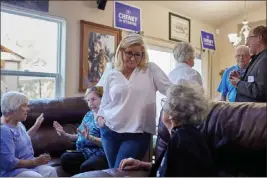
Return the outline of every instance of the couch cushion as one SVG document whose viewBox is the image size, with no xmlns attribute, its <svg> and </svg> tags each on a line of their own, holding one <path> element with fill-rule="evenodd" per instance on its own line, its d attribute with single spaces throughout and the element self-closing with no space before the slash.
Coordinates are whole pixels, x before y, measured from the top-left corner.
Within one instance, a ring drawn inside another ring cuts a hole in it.
<svg viewBox="0 0 267 178">
<path fill-rule="evenodd" d="M 44 153 L 48 153 L 52 156 L 54 156 L 58 157 L 64 152 L 69 149 L 75 149 L 75 142 L 73 142 L 66 140 L 66 138 L 59 136 L 56 132 L 52 125 L 51 126 L 41 127 L 37 132 L 32 138 L 32 142 L 35 153 L 35 155 L 38 155 Z M 78 124 L 63 124 L 62 126 L 67 133 L 76 133 L 76 129 Z"/>
<path fill-rule="evenodd" d="M 25 122 L 23 122 L 26 128 L 29 129 L 35 122 L 37 117 L 42 113 L 44 114 L 44 120 L 42 124 L 42 127 L 47 126 L 51 126 L 53 122 L 53 121 L 57 121 L 61 124 L 63 124 L 80 123 L 85 114 L 89 111 L 89 109 L 86 103 L 83 99 L 83 97 L 72 97 L 68 98 L 46 99 L 40 99 L 30 100 L 28 105 L 30 109 L 27 118 Z"/>
<path fill-rule="evenodd" d="M 213 107 L 208 118 L 200 128 L 202 132 L 206 137 L 216 163 L 218 169 L 222 170 L 231 175 L 236 176 L 240 175 L 255 176 L 266 176 L 266 152 L 267 134 L 266 103 L 237 103 L 217 102 L 213 103 Z"/>
<path fill-rule="evenodd" d="M 52 157 L 55 156 L 59 157 L 60 155 L 68 149 L 75 149 L 75 142 L 71 142 L 66 139 L 62 137 L 58 136 L 53 126 L 53 122 L 57 121 L 63 126 L 64 130 L 68 133 L 76 133 L 76 129 L 81 122 L 84 116 L 89 110 L 88 106 L 82 97 L 73 97 L 69 98 L 45 99 L 38 99 L 29 101 L 29 106 L 30 110 L 28 113 L 27 119 L 23 123 L 28 130 L 35 122 L 37 117 L 42 113 L 44 113 L 44 120 L 41 126 L 38 130 L 34 137 L 32 138 L 32 142 L 35 154 L 36 155 L 43 153 L 50 153 Z"/>
<path fill-rule="evenodd" d="M 226 142 L 236 143 L 238 145 L 244 148 L 259 149 L 266 148 L 267 134 L 266 103 L 237 103 L 219 102 L 215 102 L 207 120 L 205 122 L 201 127 L 202 132 L 205 133 L 212 147 L 215 147 Z"/>
</svg>

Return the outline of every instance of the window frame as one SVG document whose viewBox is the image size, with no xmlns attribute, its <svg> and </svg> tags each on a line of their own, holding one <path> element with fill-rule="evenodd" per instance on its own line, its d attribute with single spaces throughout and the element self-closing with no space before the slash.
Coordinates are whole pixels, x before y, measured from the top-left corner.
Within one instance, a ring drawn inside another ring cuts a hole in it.
<svg viewBox="0 0 267 178">
<path fill-rule="evenodd" d="M 14 6 L 11 7 L 2 3 L 1 4 L 1 12 L 27 17 L 54 22 L 58 24 L 58 28 L 57 51 L 57 69 L 55 73 L 38 72 L 30 71 L 25 71 L 9 70 L 1 69 L 1 76 L 15 76 L 19 77 L 23 76 L 28 77 L 52 78 L 55 79 L 55 91 L 54 98 L 60 97 L 64 97 L 65 95 L 65 85 L 66 53 L 66 23 L 65 19 L 48 15 L 47 13 L 40 12 L 29 10 L 25 10 L 20 8 L 12 7 Z"/>
<path fill-rule="evenodd" d="M 152 50 L 166 53 L 170 53 L 170 66 L 169 66 L 171 70 L 168 72 L 172 72 L 170 71 L 175 68 L 178 63 L 177 62 L 174 58 L 173 54 L 173 50 L 170 48 L 161 46 L 151 45 L 147 45 L 147 51 Z M 203 72 L 203 65 L 201 56 L 197 56 L 196 55 L 195 60 L 199 60 L 201 63 L 201 72 L 198 71 L 200 74 L 202 78 Z M 158 122 L 156 125 L 156 131 L 158 128 Z M 168 75 L 168 74 L 169 73 L 165 74 Z M 160 65 L 159 67 L 161 68 Z M 154 118 L 157 119 L 159 118 Z M 149 55 L 149 52 L 148 53 Z M 160 114 L 159 115 L 160 117 Z"/>
<path fill-rule="evenodd" d="M 153 45 L 149 44 L 151 45 L 147 45 L 147 51 L 152 50 L 166 53 L 170 53 L 171 56 L 172 54 L 172 49 L 170 48 L 161 46 Z M 156 111 L 156 135 L 156 137 L 158 133 L 159 119 L 158 121 L 160 114 L 160 113 L 159 111 L 159 115 L 158 115 L 158 111 Z M 172 68 L 176 68 L 175 67 L 177 63 L 175 60 L 173 61 L 170 61 L 170 69 Z M 168 74 L 169 73 L 165 74 L 168 75 Z M 149 56 L 149 51 L 148 54 Z M 159 67 L 161 68 L 160 65 Z M 157 98 L 156 101 L 157 103 Z M 171 60 L 171 58 L 169 59 Z M 157 107 L 155 108 L 157 109 Z M 157 114 L 158 116 L 157 118 Z M 151 62 L 151 59 L 150 60 Z"/>
<path fill-rule="evenodd" d="M 173 52 L 171 48 L 161 46 L 151 45 L 147 45 L 147 50 L 151 50 L 163 52 L 168 53 L 170 53 L 171 56 Z M 177 63 L 175 60 L 173 62 L 172 60 L 169 67 L 171 68 L 173 67 L 174 69 Z M 166 75 L 168 75 L 167 73 Z"/>
</svg>

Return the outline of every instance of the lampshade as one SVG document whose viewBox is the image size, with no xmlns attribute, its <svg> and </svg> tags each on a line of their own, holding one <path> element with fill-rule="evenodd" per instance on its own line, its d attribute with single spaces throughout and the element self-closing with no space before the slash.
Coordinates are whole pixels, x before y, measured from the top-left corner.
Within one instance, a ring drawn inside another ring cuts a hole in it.
<svg viewBox="0 0 267 178">
<path fill-rule="evenodd" d="M 247 19 L 246 4 L 246 0 L 244 2 L 244 8 L 245 14 L 244 21 L 242 23 L 243 25 L 239 33 L 240 34 L 228 34 L 229 41 L 234 45 L 232 46 L 237 46 L 241 42 L 246 44 L 246 42 L 250 29 L 250 27 L 248 25 L 249 21 L 248 23 Z"/>
<path fill-rule="evenodd" d="M 229 41 L 232 43 L 235 43 L 236 42 L 238 37 L 237 38 L 237 34 L 233 33 L 232 34 L 228 34 Z"/>
</svg>

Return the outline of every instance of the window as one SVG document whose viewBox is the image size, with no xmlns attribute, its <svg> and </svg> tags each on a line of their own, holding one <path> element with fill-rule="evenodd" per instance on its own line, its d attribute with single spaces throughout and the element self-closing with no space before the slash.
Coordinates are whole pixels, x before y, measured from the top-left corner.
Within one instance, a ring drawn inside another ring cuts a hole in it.
<svg viewBox="0 0 267 178">
<path fill-rule="evenodd" d="M 149 46 L 148 49 L 149 60 L 152 62 L 156 63 L 165 73 L 167 75 L 175 68 L 176 64 L 176 62 L 173 56 L 172 50 L 167 48 L 163 48 L 154 46 Z M 156 122 L 157 126 L 158 124 L 158 119 L 160 115 L 161 107 L 161 99 L 166 97 L 157 91 L 156 98 L 157 96 L 156 103 L 157 107 Z M 196 58 L 194 62 L 195 62 L 194 66 L 193 68 L 199 72 L 202 77 L 202 62 L 200 58 Z"/>
<path fill-rule="evenodd" d="M 173 57 L 172 51 L 170 49 L 166 48 L 162 48 L 154 46 L 149 46 L 148 49 L 148 53 L 150 62 L 153 62 L 159 66 L 165 73 L 167 76 L 170 72 L 170 71 L 174 69 L 175 67 L 176 62 Z M 160 115 L 161 107 L 161 99 L 166 97 L 157 91 L 156 96 L 157 97 L 156 100 L 157 111 L 156 118 L 156 125 L 158 125 L 158 119 Z"/>
<path fill-rule="evenodd" d="M 29 99 L 46 98 L 51 98 L 63 96 L 64 94 L 63 76 L 65 71 L 65 57 L 64 53 L 65 47 L 64 37 L 65 31 L 65 21 L 57 18 L 48 17 L 43 15 L 41 16 L 37 15 L 5 8 L 1 9 L 1 81 L 5 86 L 7 91 L 18 91 L 23 93 L 29 97 Z M 2 94 L 5 91 L 1 91 Z"/>
<path fill-rule="evenodd" d="M 200 73 L 200 74 L 202 78 L 202 60 L 199 58 L 195 58 L 194 63 L 193 69 L 194 69 Z"/>
</svg>

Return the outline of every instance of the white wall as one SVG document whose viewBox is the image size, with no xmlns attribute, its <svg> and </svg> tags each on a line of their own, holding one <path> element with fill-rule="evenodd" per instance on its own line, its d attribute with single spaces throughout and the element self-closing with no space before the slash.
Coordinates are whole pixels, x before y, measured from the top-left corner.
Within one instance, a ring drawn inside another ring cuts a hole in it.
<svg viewBox="0 0 267 178">
<path fill-rule="evenodd" d="M 244 15 L 243 13 L 237 17 L 233 17 L 233 20 L 232 20 L 225 24 L 223 24 L 218 28 L 219 30 L 219 35 L 216 36 L 217 42 L 217 51 L 216 53 L 217 67 L 215 75 L 215 86 L 214 91 L 217 96 L 220 94 L 216 91 L 221 79 L 218 75 L 219 72 L 224 69 L 234 65 L 236 64 L 234 57 L 234 48 L 230 42 L 229 43 L 228 34 L 231 33 L 239 33 L 238 30 L 238 24 L 241 24 L 244 19 Z M 266 24 L 266 6 L 264 6 L 259 9 L 254 9 L 247 13 L 247 20 L 251 22 L 263 20 Z"/>
<path fill-rule="evenodd" d="M 79 26 L 80 20 L 84 20 L 106 25 L 113 26 L 113 1 L 108 1 L 106 7 L 104 11 L 96 9 L 95 1 L 49 1 L 49 14 L 55 16 L 62 17 L 66 20 L 67 26 L 67 32 L 66 69 L 66 90 L 65 92 L 66 96 L 75 96 L 84 94 L 78 92 L 79 80 L 79 69 L 80 47 L 80 30 Z M 168 14 L 170 10 L 163 8 L 159 6 L 153 5 L 153 1 L 127 1 L 125 3 L 134 5 L 142 9 L 142 24 L 144 33 L 149 36 L 158 38 L 164 40 L 168 40 L 169 31 L 168 18 Z M 207 24 L 197 21 L 192 18 L 187 17 L 191 19 L 191 42 L 196 48 L 200 48 L 200 31 L 203 30 L 210 32 L 215 33 L 215 29 Z M 177 12 L 173 12 L 177 14 L 184 15 Z M 216 62 L 214 65 L 216 69 Z M 160 43 L 159 41 L 155 43 Z"/>
<path fill-rule="evenodd" d="M 219 49 L 221 49 L 217 51 L 217 57 L 220 62 L 220 69 L 224 69 L 235 64 L 234 55 L 234 48 L 230 42 L 229 43 L 228 34 L 231 33 L 240 33 L 236 30 L 238 29 L 238 24 L 240 24 L 244 19 L 244 15 L 242 14 L 226 24 L 225 24 L 220 27 L 219 26 L 220 33 L 217 37 L 217 43 Z M 248 20 L 252 22 L 257 21 L 264 20 L 265 24 L 266 22 L 266 6 L 264 6 L 259 9 L 255 9 L 247 14 Z"/>
</svg>

